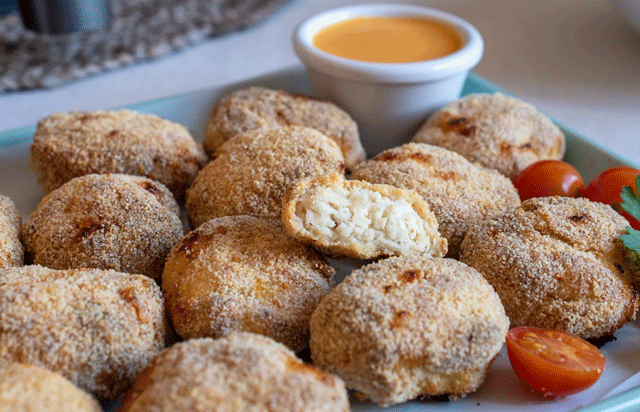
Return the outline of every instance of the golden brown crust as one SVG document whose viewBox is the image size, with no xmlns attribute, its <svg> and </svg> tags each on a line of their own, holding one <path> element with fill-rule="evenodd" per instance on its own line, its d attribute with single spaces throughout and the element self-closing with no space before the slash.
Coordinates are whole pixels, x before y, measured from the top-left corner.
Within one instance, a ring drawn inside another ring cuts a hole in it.
<svg viewBox="0 0 640 412">
<path fill-rule="evenodd" d="M 301 179 L 292 186 L 283 199 L 282 225 L 289 235 L 327 254 L 337 257 L 344 256 L 360 259 L 368 259 L 410 253 L 418 253 L 438 257 L 445 256 L 447 249 L 447 242 L 438 231 L 438 222 L 427 204 L 417 192 L 382 184 L 375 184 L 354 180 L 346 180 L 340 172 L 322 176 Z M 328 235 L 311 230 L 305 217 L 310 209 L 315 209 L 324 214 L 321 219 L 328 221 L 334 226 L 325 228 L 332 234 Z M 323 210 L 331 201 L 331 191 L 338 192 L 339 201 L 345 201 L 346 207 L 336 207 L 350 213 L 339 217 L 340 210 Z M 404 206 L 412 209 L 415 221 L 401 228 L 392 223 L 408 223 L 403 220 L 396 222 L 394 218 L 400 215 Z M 337 232 L 345 226 L 351 226 L 348 230 L 355 229 L 347 236 L 338 236 Z M 360 216 L 369 221 L 369 225 L 357 225 L 352 222 Z M 366 235 L 355 233 L 362 228 L 376 234 L 369 240 Z M 385 202 L 384 210 L 373 210 L 376 205 Z M 409 237 L 419 231 L 421 235 L 416 240 Z M 370 192 L 375 199 L 363 201 Z M 394 210 L 392 205 L 399 201 L 403 204 Z M 317 190 L 324 191 L 322 196 L 318 196 Z M 313 203 L 324 203 L 319 207 Z M 375 220 L 375 214 L 380 214 L 379 218 Z"/>
<path fill-rule="evenodd" d="M 470 162 L 459 154 L 443 148 L 423 143 L 409 143 L 383 152 L 357 166 L 350 178 L 415 190 L 423 197 L 436 217 L 439 231 L 448 241 L 447 257 L 458 258 L 460 245 L 467 230 L 482 221 L 504 212 L 511 210 L 521 203 L 517 191 L 510 180 L 498 172 Z"/>
<path fill-rule="evenodd" d="M 210 155 L 232 137 L 244 132 L 260 128 L 276 128 L 293 125 L 309 127 L 318 130 L 333 140 L 342 150 L 345 160 L 345 166 L 349 170 L 365 159 L 365 152 L 360 141 L 357 125 L 349 115 L 333 103 L 298 94 L 293 94 L 280 90 L 274 90 L 261 87 L 251 87 L 233 91 L 221 98 L 213 110 L 206 128 L 204 144 L 206 152 Z"/>
<path fill-rule="evenodd" d="M 311 355 L 314 363 L 324 370 L 340 376 L 349 388 L 361 392 L 383 407 L 422 396 L 449 395 L 453 397 L 461 397 L 475 390 L 483 381 L 487 370 L 503 344 L 509 323 L 497 294 L 476 270 L 455 260 L 415 255 L 408 255 L 381 260 L 356 270 L 323 299 L 314 312 L 311 321 Z"/>
<path fill-rule="evenodd" d="M 529 165 L 539 160 L 552 159 L 562 159 L 565 151 L 565 139 L 561 130 L 549 119 L 531 105 L 515 98 L 498 93 L 492 94 L 471 94 L 449 104 L 429 117 L 425 123 L 412 139 L 415 142 L 427 143 L 443 147 L 461 154 L 470 161 L 479 163 L 489 168 L 496 169 L 508 177 L 514 177 Z"/>
<path fill-rule="evenodd" d="M 31 166 L 45 192 L 50 192 L 75 177 L 93 173 L 120 173 L 144 176 L 159 181 L 169 188 L 176 197 L 180 197 L 193 180 L 198 171 L 206 163 L 206 157 L 202 148 L 192 137 L 184 126 L 165 120 L 155 115 L 139 113 L 127 110 L 113 111 L 75 112 L 54 114 L 41 120 L 38 125 L 30 151 Z"/>
<path fill-rule="evenodd" d="M 343 170 L 343 156 L 336 144 L 318 131 L 300 126 L 290 126 L 277 129 L 260 129 L 247 132 L 236 136 L 221 146 L 216 152 L 210 163 L 199 173 L 186 196 L 186 208 L 192 227 L 196 227 L 212 218 L 230 215 L 248 215 L 280 218 L 282 199 L 288 187 L 298 179 Z"/>
<path fill-rule="evenodd" d="M 309 319 L 318 302 L 332 287 L 335 270 L 317 252 L 286 235 L 276 219 L 257 218 L 249 216 L 230 216 L 210 220 L 183 238 L 173 249 L 167 259 L 162 279 L 162 286 L 168 312 L 172 318 L 175 329 L 185 339 L 204 337 L 221 337 L 235 330 L 264 334 L 286 345 L 296 351 L 302 350 L 308 343 Z"/>
<path fill-rule="evenodd" d="M 284 346 L 268 338 L 250 333 L 235 333 L 213 341 L 209 338 L 195 339 L 176 344 L 156 357 L 151 365 L 137 379 L 133 389 L 124 400 L 120 412 L 153 412 L 198 411 L 233 412 L 241 411 L 336 412 L 348 412 L 350 408 L 344 383 L 338 378 L 323 372 L 310 365 L 306 365 Z"/>
<path fill-rule="evenodd" d="M 185 233 L 178 214 L 179 208 L 171 193 L 162 184 L 143 177 L 118 174 L 93 174 L 75 178 L 44 197 L 36 209 L 25 222 L 22 228 L 22 236 L 26 253 L 34 263 L 57 269 L 66 269 L 88 267 L 117 270 L 122 272 L 142 274 L 159 280 L 161 276 L 165 257 L 173 246 Z"/>
<path fill-rule="evenodd" d="M 138 374 L 164 346 L 166 330 L 163 301 L 160 289 L 149 277 L 95 269 L 66 270 L 60 271 L 37 266 L 0 269 L 0 359 L 34 364 L 59 373 L 81 388 L 101 398 L 112 399 L 124 392 Z"/>
<path fill-rule="evenodd" d="M 470 230 L 462 243 L 460 260 L 478 269 L 494 287 L 504 303 L 505 309 L 514 326 L 532 326 L 559 329 L 587 338 L 595 338 L 608 335 L 634 317 L 638 304 L 630 270 L 624 262 L 622 246 L 618 237 L 625 232 L 626 220 L 608 206 L 581 198 L 548 197 L 527 200 L 512 212 L 503 214 Z"/>
<path fill-rule="evenodd" d="M 61 375 L 33 365 L 18 363 L 10 363 L 0 368 L 0 411 L 28 412 L 32 411 L 65 412 L 69 411 L 82 412 L 103 412 L 100 404 L 89 394 L 76 387 Z"/>
<path fill-rule="evenodd" d="M 22 218 L 19 214 L 12 200 L 8 197 L 0 195 L 0 268 L 18 266 L 22 266 L 24 258 L 24 249 L 20 239 L 20 229 L 22 222 Z"/>
</svg>

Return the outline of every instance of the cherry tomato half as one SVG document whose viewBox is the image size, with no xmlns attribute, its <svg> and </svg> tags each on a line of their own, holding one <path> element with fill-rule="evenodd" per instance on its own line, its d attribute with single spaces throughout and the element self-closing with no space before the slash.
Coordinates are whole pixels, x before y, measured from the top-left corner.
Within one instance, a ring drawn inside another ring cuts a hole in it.
<svg viewBox="0 0 640 412">
<path fill-rule="evenodd" d="M 584 187 L 584 182 L 579 172 L 571 165 L 563 161 L 555 160 L 543 160 L 532 164 L 526 168 L 517 176 L 513 180 L 514 185 L 518 191 L 521 200 L 525 200 L 533 197 L 560 196 L 576 197 Z"/>
<path fill-rule="evenodd" d="M 629 222 L 631 227 L 640 231 L 640 223 L 620 207 L 622 200 L 620 196 L 623 186 L 628 186 L 633 187 L 637 194 L 636 180 L 636 176 L 640 174 L 640 170 L 629 167 L 617 167 L 606 170 L 597 176 L 587 187 L 582 193 L 582 196 L 586 197 L 591 200 L 611 205 L 614 209 L 623 215 Z"/>
<path fill-rule="evenodd" d="M 556 397 L 570 395 L 581 391 L 593 385 L 601 375 L 605 366 L 605 359 L 598 348 L 579 337 L 558 330 L 529 327 L 517 327 L 512 329 L 507 333 L 506 342 L 509 359 L 515 372 L 522 381 L 535 391 L 546 396 Z"/>
</svg>

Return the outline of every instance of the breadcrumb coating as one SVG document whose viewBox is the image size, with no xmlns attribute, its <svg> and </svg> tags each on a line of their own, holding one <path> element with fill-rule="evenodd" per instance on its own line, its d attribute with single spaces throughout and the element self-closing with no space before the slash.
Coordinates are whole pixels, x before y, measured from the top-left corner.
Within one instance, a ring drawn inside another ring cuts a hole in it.
<svg viewBox="0 0 640 412">
<path fill-rule="evenodd" d="M 324 176 L 301 179 L 290 188 L 283 201 L 282 223 L 288 234 L 330 255 L 365 259 L 414 253 L 443 257 L 447 250 L 447 242 L 438 231 L 438 222 L 426 203 L 417 192 L 382 184 L 375 184 L 354 180 L 346 180 L 342 174 L 333 173 Z"/>
<path fill-rule="evenodd" d="M 427 143 L 443 147 L 459 153 L 472 162 L 476 162 L 488 168 L 496 169 L 508 177 L 515 177 L 525 168 L 536 161 L 548 159 L 562 159 L 565 152 L 565 137 L 561 130 L 548 118 L 542 114 L 533 106 L 518 99 L 498 93 L 492 94 L 471 94 L 448 104 L 443 108 L 431 115 L 413 138 L 414 142 Z"/>
<path fill-rule="evenodd" d="M 30 162 L 39 183 L 46 193 L 50 192 L 75 177 L 95 173 L 120 173 L 145 176 L 162 183 L 169 188 L 176 197 L 182 196 L 195 177 L 198 171 L 206 162 L 206 156 L 202 148 L 193 138 L 185 127 L 151 114 L 144 114 L 128 110 L 113 111 L 74 112 L 54 114 L 39 121 L 30 150 Z"/>
<path fill-rule="evenodd" d="M 175 411 L 256 412 L 278 411 L 297 412 L 348 412 L 350 408 L 344 383 L 338 378 L 305 364 L 283 345 L 263 336 L 247 333 L 235 333 L 216 340 L 208 338 L 189 340 L 170 347 L 156 357 L 150 367 L 139 376 L 132 390 L 125 399 L 119 412 L 171 412 Z"/>
<path fill-rule="evenodd" d="M 504 212 L 511 210 L 520 204 L 518 193 L 510 179 L 496 171 L 468 161 L 462 155 L 446 149 L 424 143 L 409 143 L 385 151 L 358 165 L 352 174 L 351 178 L 408 189 L 416 190 L 425 200 L 438 221 L 438 230 L 448 241 L 447 257 L 458 258 L 461 243 L 468 229 L 485 220 Z"/>
<path fill-rule="evenodd" d="M 165 345 L 166 326 L 161 289 L 148 277 L 98 269 L 54 270 L 38 266 L 0 269 L 0 359 L 31 364 L 59 373 L 76 385 L 102 399 L 114 399 L 125 391 L 137 375 Z"/>
<path fill-rule="evenodd" d="M 558 329 L 587 338 L 596 338 L 610 335 L 634 317 L 638 306 L 632 275 L 624 260 L 623 249 L 619 236 L 625 232 L 627 221 L 609 206 L 582 198 L 548 197 L 529 199 L 516 209 L 485 222 L 469 231 L 462 243 L 460 260 L 472 266 L 482 273 L 500 296 L 513 326 L 531 326 Z"/>
<path fill-rule="evenodd" d="M 117 270 L 122 272 L 142 274 L 160 280 L 165 258 L 173 246 L 185 233 L 179 214 L 179 207 L 169 190 L 160 183 L 144 177 L 119 174 L 92 174 L 73 179 L 44 197 L 33 213 L 28 217 L 22 228 L 22 237 L 27 255 L 33 263 L 56 269 L 66 269 L 86 267 Z"/>
<path fill-rule="evenodd" d="M 184 339 L 203 337 L 221 337 L 235 330 L 246 331 L 266 335 L 286 345 L 294 351 L 300 351 L 308 344 L 309 320 L 319 300 L 331 290 L 335 271 L 320 254 L 290 237 L 285 233 L 277 220 L 247 216 L 230 216 L 210 220 L 186 236 L 174 247 L 167 260 L 162 278 L 162 287 L 168 310 L 176 330 Z"/>
<path fill-rule="evenodd" d="M 19 214 L 12 200 L 8 197 L 0 195 L 0 268 L 18 266 L 22 266 L 24 262 L 24 249 L 20 239 L 20 228 L 22 224 L 22 218 Z"/>
<path fill-rule="evenodd" d="M 103 412 L 100 404 L 89 394 L 81 390 L 61 375 L 36 366 L 20 363 L 10 363 L 0 367 L 0 410 L 8 412 L 34 412 L 38 411 L 57 412 Z"/>
<path fill-rule="evenodd" d="M 344 156 L 346 169 L 351 169 L 366 158 L 364 149 L 360 141 L 357 124 L 349 115 L 333 103 L 301 94 L 293 94 L 280 90 L 274 90 L 262 87 L 250 87 L 234 91 L 222 97 L 213 110 L 206 128 L 204 144 L 206 152 L 211 155 L 225 142 L 232 137 L 244 132 L 260 128 L 275 128 L 294 125 L 307 127 L 318 130 L 334 141 L 340 148 Z"/>
<path fill-rule="evenodd" d="M 463 397 L 477 389 L 484 380 L 487 371 L 504 342 L 509 323 L 497 294 L 485 279 L 474 269 L 456 260 L 416 255 L 407 255 L 378 261 L 354 271 L 320 302 L 312 316 L 310 345 L 313 362 L 323 370 L 340 376 L 349 388 L 360 392 L 381 406 L 388 406 L 423 396 L 447 395 L 451 398 Z"/>
<path fill-rule="evenodd" d="M 218 149 L 208 165 L 200 171 L 186 195 L 186 209 L 191 224 L 194 228 L 212 218 L 230 215 L 248 215 L 280 218 L 282 199 L 289 186 L 301 178 L 325 174 L 344 170 L 344 161 L 341 151 L 335 143 L 320 132 L 309 128 L 297 126 L 290 126 L 277 129 L 259 129 L 240 134 L 225 143 Z"/>
</svg>

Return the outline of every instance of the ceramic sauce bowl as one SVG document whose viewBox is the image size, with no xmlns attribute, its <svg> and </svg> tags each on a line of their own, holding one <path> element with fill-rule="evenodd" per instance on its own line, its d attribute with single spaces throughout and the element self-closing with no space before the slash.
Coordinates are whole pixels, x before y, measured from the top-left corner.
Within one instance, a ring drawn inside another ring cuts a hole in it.
<svg viewBox="0 0 640 412">
<path fill-rule="evenodd" d="M 298 25 L 293 34 L 294 49 L 306 67 L 311 86 L 318 97 L 333 101 L 351 114 L 359 125 L 362 142 L 368 154 L 372 155 L 384 150 L 407 142 L 428 115 L 445 104 L 459 97 L 468 72 L 480 61 L 483 53 L 483 40 L 478 31 L 470 24 L 461 18 L 438 10 L 417 6 L 397 4 L 373 4 L 339 8 L 312 16 Z M 338 56 L 322 50 L 314 45 L 314 35 L 330 25 L 361 17 L 417 18 L 437 22 L 454 30 L 461 40 L 459 49 L 445 56 L 427 60 L 403 63 L 383 63 L 357 60 Z"/>
</svg>

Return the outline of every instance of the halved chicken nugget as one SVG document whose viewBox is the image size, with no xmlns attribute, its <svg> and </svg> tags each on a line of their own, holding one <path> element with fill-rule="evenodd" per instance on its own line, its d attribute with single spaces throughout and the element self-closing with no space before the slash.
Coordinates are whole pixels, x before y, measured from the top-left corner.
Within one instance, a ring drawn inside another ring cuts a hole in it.
<svg viewBox="0 0 640 412">
<path fill-rule="evenodd" d="M 372 259 L 378 257 L 416 253 L 440 257 L 445 256 L 447 249 L 447 241 L 438 233 L 438 222 L 425 201 L 417 192 L 386 185 L 353 180 L 345 180 L 341 174 L 334 173 L 324 176 L 299 180 L 287 193 L 283 201 L 282 223 L 287 233 L 325 253 L 335 256 L 346 256 L 361 259 Z"/>
</svg>

